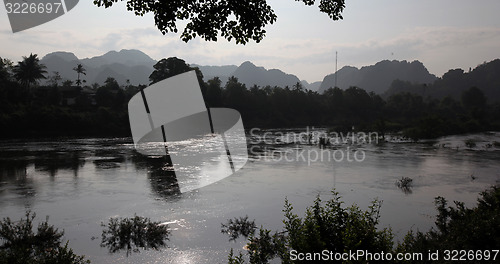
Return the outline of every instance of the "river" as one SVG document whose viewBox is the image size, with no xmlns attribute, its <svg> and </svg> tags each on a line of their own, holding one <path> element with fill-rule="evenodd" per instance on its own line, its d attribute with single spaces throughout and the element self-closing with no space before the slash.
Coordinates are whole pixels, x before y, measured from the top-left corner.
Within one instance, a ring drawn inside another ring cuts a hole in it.
<svg viewBox="0 0 500 264">
<path fill-rule="evenodd" d="M 383 201 L 381 211 L 381 227 L 391 227 L 398 240 L 410 229 L 425 231 L 432 227 L 436 213 L 434 202 L 435 196 L 442 196 L 450 201 L 460 200 L 470 207 L 475 205 L 479 193 L 492 185 L 500 183 L 500 134 L 496 132 L 443 137 L 433 141 L 410 142 L 397 137 L 387 136 L 387 142 L 355 142 L 351 140 L 341 140 L 321 150 L 316 143 L 290 141 L 284 134 L 301 132 L 301 130 L 268 130 L 254 132 L 248 135 L 249 159 L 244 167 L 232 175 L 205 187 L 193 191 L 181 193 L 175 178 L 163 169 L 164 162 L 162 158 L 148 159 L 137 153 L 130 138 L 64 138 L 36 140 L 3 140 L 0 144 L 0 216 L 18 220 L 29 210 L 36 213 L 38 222 L 49 216 L 49 223 L 65 231 L 65 238 L 77 254 L 83 254 L 94 263 L 225 263 L 230 248 L 242 250 L 244 238 L 230 243 L 227 235 L 220 233 L 221 225 L 231 218 L 248 215 L 257 225 L 276 230 L 282 228 L 284 198 L 288 198 L 300 216 L 307 205 L 311 205 L 318 193 L 325 200 L 329 198 L 332 188 L 338 191 L 347 206 L 355 203 L 365 210 L 374 198 Z M 159 251 L 149 250 L 127 256 L 124 252 L 110 254 L 107 249 L 100 247 L 102 225 L 111 217 L 133 217 L 135 214 L 170 224 L 171 233 L 167 248 Z M 413 188 L 402 190 L 394 183 L 403 177 L 413 178 Z M 318 155 L 325 151 L 325 156 Z"/>
</svg>

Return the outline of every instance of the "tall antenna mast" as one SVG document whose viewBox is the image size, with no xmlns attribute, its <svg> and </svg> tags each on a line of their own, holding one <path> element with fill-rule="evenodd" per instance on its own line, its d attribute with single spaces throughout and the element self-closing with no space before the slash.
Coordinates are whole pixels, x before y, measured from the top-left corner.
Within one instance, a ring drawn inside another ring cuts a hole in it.
<svg viewBox="0 0 500 264">
<path fill-rule="evenodd" d="M 335 66 L 335 89 L 337 86 L 337 64 L 338 54 L 336 50 L 336 59 L 335 63 L 336 61 Z"/>
</svg>

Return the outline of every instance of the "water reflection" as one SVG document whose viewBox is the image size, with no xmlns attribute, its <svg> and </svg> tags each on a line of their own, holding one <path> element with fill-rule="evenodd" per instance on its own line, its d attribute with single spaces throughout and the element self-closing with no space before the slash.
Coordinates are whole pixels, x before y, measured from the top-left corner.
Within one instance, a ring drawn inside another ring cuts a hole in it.
<svg viewBox="0 0 500 264">
<path fill-rule="evenodd" d="M 36 193 L 35 186 L 33 179 L 28 175 L 28 167 L 29 163 L 25 160 L 20 159 L 16 159 L 8 160 L 2 155 L 0 158 L 0 197 L 8 197 L 12 194 L 20 198 L 18 201 L 16 198 L 16 203 L 21 202 L 24 207 L 30 207 L 33 201 L 34 197 Z"/>
<path fill-rule="evenodd" d="M 60 142 L 4 142 L 0 147 L 0 203 L 7 201 L 22 202 L 25 207 L 31 207 L 33 198 L 37 193 L 37 189 L 49 182 L 65 182 L 69 179 L 63 176 L 69 174 L 75 178 L 71 181 L 77 182 L 79 177 L 82 173 L 95 177 L 100 175 L 117 174 L 129 167 L 134 168 L 138 175 L 145 175 L 150 183 L 150 187 L 153 193 L 162 199 L 175 199 L 181 192 L 170 159 L 165 157 L 146 157 L 135 151 L 128 139 L 75 139 L 73 140 L 64 140 Z M 43 192 L 48 190 L 39 190 Z"/>
<path fill-rule="evenodd" d="M 74 150 L 76 151 L 67 151 L 47 152 L 43 152 L 37 153 L 33 162 L 35 166 L 35 170 L 39 171 L 46 172 L 52 177 L 56 176 L 59 170 L 63 170 L 63 169 L 72 171 L 74 176 L 77 177 L 79 169 L 85 165 L 85 160 L 83 159 L 83 155 L 80 151 Z"/>
<path fill-rule="evenodd" d="M 162 198 L 166 200 L 178 199 L 181 192 L 175 173 L 174 169 L 170 163 L 166 161 L 166 158 L 149 158 L 148 161 L 149 166 L 147 174 L 149 182 L 150 182 L 152 191 Z"/>
<path fill-rule="evenodd" d="M 107 224 L 102 223 L 101 226 L 104 227 L 102 234 L 101 247 L 107 247 L 110 253 L 114 253 L 125 250 L 127 258 L 132 252 L 140 252 L 140 249 L 147 250 L 152 249 L 159 250 L 159 249 L 167 246 L 165 241 L 169 240 L 170 231 L 168 230 L 168 226 L 159 222 L 153 222 L 148 218 L 142 217 L 137 215 L 132 218 L 111 218 Z"/>
<path fill-rule="evenodd" d="M 97 169 L 110 169 L 119 168 L 121 165 L 126 159 L 126 153 L 121 153 L 115 148 L 111 148 L 107 147 L 109 148 L 99 149 L 95 150 L 93 156 L 93 162 L 95 165 Z"/>
<path fill-rule="evenodd" d="M 496 182 L 500 173 L 494 174 L 486 171 L 498 157 L 498 147 L 482 148 L 498 141 L 499 135 L 475 135 L 476 149 L 462 149 L 467 136 L 452 136 L 424 144 L 389 142 L 382 144 L 351 144 L 328 146 L 323 149 L 306 141 L 290 142 L 275 130 L 276 133 L 267 133 L 265 138 L 254 135 L 250 136 L 249 155 L 251 162 L 275 164 L 279 166 L 315 166 L 320 162 L 323 166 L 344 168 L 350 176 L 343 179 L 341 174 L 339 180 L 354 183 L 366 181 L 366 175 L 371 175 L 373 184 L 382 189 L 395 188 L 394 182 L 404 176 L 413 175 L 413 185 L 408 188 L 400 188 L 406 195 L 415 192 L 415 187 L 433 186 L 440 183 L 455 184 L 465 182 Z M 180 186 L 185 182 L 179 182 L 173 169 L 171 160 L 164 157 L 147 157 L 140 154 L 135 150 L 130 138 L 118 138 L 96 139 L 66 139 L 55 141 L 36 141 L 32 142 L 14 141 L 3 141 L 0 147 L 0 193 L 1 203 L 7 200 L 17 202 L 21 201 L 28 206 L 39 191 L 45 192 L 40 188 L 45 182 L 70 181 L 77 182 L 79 177 L 92 177 L 87 184 L 93 184 L 104 176 L 120 181 L 120 174 L 135 169 L 135 174 L 146 176 L 151 192 L 158 198 L 164 200 L 177 200 L 180 196 Z M 345 149 L 348 147 L 366 152 L 367 159 L 360 163 L 343 162 L 342 164 L 332 161 L 288 160 L 284 158 L 301 157 L 294 154 L 325 150 L 332 152 Z M 216 166 L 202 168 L 206 170 L 217 170 Z M 476 171 L 463 171 L 476 166 Z M 199 149 L 206 150 L 207 146 L 200 145 Z M 349 170 L 355 169 L 357 173 L 349 174 Z M 73 175 L 73 179 L 62 176 Z"/>
<path fill-rule="evenodd" d="M 402 177 L 401 179 L 396 181 L 396 185 L 401 191 L 407 195 L 411 194 L 413 191 L 412 192 L 413 184 L 413 179 L 412 179 L 408 177 Z"/>
<path fill-rule="evenodd" d="M 147 177 L 151 187 L 152 192 L 158 196 L 158 198 L 168 200 L 177 200 L 181 192 L 171 160 L 169 156 L 148 157 L 141 154 L 134 150 L 129 158 L 137 171 L 146 171 Z"/>
<path fill-rule="evenodd" d="M 477 193 L 489 185 L 500 180 L 500 169 L 498 162 L 500 155 L 500 147 L 495 147 L 492 142 L 500 142 L 500 133 L 492 137 L 484 137 L 483 142 L 490 142 L 493 147 L 483 148 L 479 142 L 474 150 L 461 147 L 467 136 L 447 137 L 431 144 L 391 142 L 377 145 L 373 144 L 356 145 L 356 150 L 366 151 L 366 160 L 360 162 L 308 161 L 308 151 L 325 151 L 346 150 L 348 146 L 354 151 L 353 144 L 328 146 L 322 149 L 316 144 L 293 144 L 268 137 L 270 143 L 263 141 L 252 143 L 249 147 L 250 163 L 234 176 L 202 190 L 194 195 L 181 195 L 179 186 L 184 182 L 177 179 L 170 162 L 164 157 L 146 157 L 136 152 L 129 138 L 96 139 L 63 139 L 57 142 L 23 142 L 1 141 L 0 146 L 0 216 L 12 216 L 24 211 L 25 206 L 59 220 L 75 247 L 87 255 L 99 258 L 100 250 L 88 245 L 90 236 L 98 236 L 101 229 L 94 225 L 111 217 L 129 216 L 135 213 L 173 224 L 172 243 L 177 249 L 168 252 L 172 264 L 189 259 L 190 263 L 207 263 L 206 254 L 227 257 L 226 238 L 219 233 L 220 222 L 235 216 L 249 214 L 281 226 L 282 210 L 284 197 L 290 197 L 304 206 L 320 192 L 329 191 L 336 185 L 349 202 L 363 203 L 379 196 L 384 202 L 383 222 L 405 231 L 413 225 L 425 229 L 435 221 L 427 216 L 435 214 L 432 198 L 438 195 L 447 197 L 451 200 L 475 201 Z M 413 179 L 412 194 L 406 197 L 396 185 L 395 181 L 407 175 Z M 165 260 L 163 255 L 151 251 L 130 257 L 128 263 L 140 263 L 135 258 L 143 260 L 153 255 Z M 108 259 L 96 263 L 116 262 L 118 254 Z M 296 156 L 303 152 L 306 159 L 286 160 Z M 204 150 L 206 146 L 200 145 L 199 149 Z"/>
</svg>

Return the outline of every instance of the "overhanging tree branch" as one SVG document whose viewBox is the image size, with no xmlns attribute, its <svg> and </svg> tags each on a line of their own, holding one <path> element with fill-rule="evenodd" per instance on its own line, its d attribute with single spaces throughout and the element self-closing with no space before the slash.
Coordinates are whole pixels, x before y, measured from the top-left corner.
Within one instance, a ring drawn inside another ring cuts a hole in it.
<svg viewBox="0 0 500 264">
<path fill-rule="evenodd" d="M 258 43 L 264 38 L 266 33 L 265 26 L 276 22 L 277 17 L 273 9 L 268 5 L 267 0 L 171 0 L 167 1 L 151 0 L 127 0 L 127 10 L 132 11 L 137 15 L 142 16 L 148 13 L 154 13 L 155 24 L 162 34 L 171 32 L 178 33 L 177 24 L 178 20 L 184 20 L 188 22 L 181 35 L 183 41 L 187 42 L 198 36 L 207 41 L 216 41 L 219 35 L 230 41 L 234 39 L 237 44 L 245 44 L 251 40 Z M 343 18 L 341 15 L 345 7 L 345 0 L 319 0 L 319 6 L 320 12 L 326 13 L 332 20 L 338 20 Z M 108 8 L 117 2 L 126 0 L 94 0 L 94 4 L 100 7 Z M 315 0 L 294 0 L 300 1 L 307 5 L 314 5 Z"/>
</svg>

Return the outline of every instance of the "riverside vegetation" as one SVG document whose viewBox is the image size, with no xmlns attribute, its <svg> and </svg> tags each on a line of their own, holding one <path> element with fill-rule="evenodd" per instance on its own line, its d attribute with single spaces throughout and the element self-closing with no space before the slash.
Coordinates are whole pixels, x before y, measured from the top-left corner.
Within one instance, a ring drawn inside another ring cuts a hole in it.
<svg viewBox="0 0 500 264">
<path fill-rule="evenodd" d="M 410 230 L 402 241 L 395 245 L 394 236 L 390 228 L 378 229 L 382 201 L 374 200 L 368 210 L 363 211 L 356 204 L 345 207 L 338 192 L 332 191 L 333 197 L 324 203 L 318 195 L 311 207 L 307 207 L 304 218 L 293 213 L 293 206 L 285 199 L 283 230 L 273 232 L 262 227 L 257 230 L 255 223 L 246 217 L 228 220 L 227 224 L 222 224 L 222 232 L 228 234 L 231 241 L 241 236 L 248 238 L 246 254 L 240 251 L 236 254 L 231 248 L 228 258 L 228 264 L 259 263 L 267 263 L 271 260 L 277 258 L 283 263 L 301 263 L 306 261 L 292 260 L 290 253 L 292 249 L 298 252 L 319 252 L 326 250 L 333 252 L 344 252 L 362 250 L 369 252 L 404 253 L 425 253 L 431 251 L 452 249 L 463 250 L 499 250 L 500 243 L 500 186 L 493 186 L 481 193 L 476 208 L 466 208 L 462 202 L 455 201 L 455 207 L 448 206 L 448 202 L 442 197 L 437 197 L 435 201 L 437 212 L 435 227 L 426 232 Z M 0 224 L 0 263 L 61 263 L 76 264 L 91 263 L 82 256 L 77 256 L 66 244 L 62 247 L 61 240 L 63 233 L 46 221 L 40 223 L 36 233 L 32 232 L 35 215 L 29 212 L 16 224 L 9 218 L 4 218 Z M 164 240 L 168 240 L 169 232 L 166 225 L 161 225 L 146 218 L 136 216 L 133 218 L 111 219 L 103 233 L 102 246 L 108 246 L 111 253 L 124 249 L 128 252 L 149 248 L 158 249 L 165 246 Z M 407 263 L 432 263 L 424 257 L 424 261 L 404 261 Z M 479 259 L 468 259 L 468 263 L 481 263 Z M 442 259 L 433 263 L 448 263 Z M 366 263 L 361 258 L 357 263 Z M 493 261 L 493 252 L 489 258 Z"/>
<path fill-rule="evenodd" d="M 190 70 L 196 70 L 204 98 L 208 107 L 227 107 L 236 109 L 241 113 L 246 127 L 276 128 L 283 127 L 303 127 L 307 126 L 330 127 L 336 131 L 350 131 L 354 125 L 358 130 L 377 131 L 381 136 L 388 132 L 403 132 L 406 137 L 414 139 L 433 138 L 445 135 L 500 129 L 500 102 L 494 98 L 487 99 L 481 88 L 471 83 L 469 88 L 458 94 L 451 94 L 438 98 L 425 97 L 406 91 L 385 96 L 372 93 L 368 93 L 360 87 L 351 87 L 345 90 L 336 87 L 328 89 L 322 94 L 304 89 L 300 82 L 290 87 L 253 86 L 247 87 L 232 76 L 225 85 L 216 77 L 205 82 L 201 73 L 197 68 L 193 68 L 180 59 L 173 57 L 158 62 L 149 78 L 153 83 Z M 126 85 L 120 86 L 114 78 L 108 78 L 104 85 L 95 84 L 87 85 L 81 79 L 85 71 L 79 64 L 74 69 L 78 75 L 75 87 L 72 81 L 67 80 L 62 83 L 56 72 L 49 74 L 39 61 L 37 56 L 32 54 L 16 65 L 5 59 L 0 59 L 0 125 L 5 128 L 0 131 L 0 137 L 80 136 L 130 136 L 127 108 L 127 101 L 146 85 Z M 38 85 L 40 79 L 48 79 L 50 84 L 42 86 Z M 480 69 L 489 68 L 483 65 Z"/>
<path fill-rule="evenodd" d="M 364 211 L 354 204 L 349 207 L 344 207 L 338 192 L 333 191 L 333 197 L 324 203 L 318 195 L 311 207 L 308 207 L 303 218 L 293 213 L 293 207 L 286 199 L 284 210 L 284 230 L 273 232 L 262 227 L 247 234 L 248 225 L 239 221 L 227 221 L 233 225 L 230 238 L 234 240 L 234 231 L 242 227 L 248 239 L 247 250 L 244 255 L 241 251 L 237 254 L 231 249 L 228 258 L 228 263 L 233 264 L 249 263 L 254 264 L 269 263 L 271 259 L 279 258 L 282 263 L 306 263 L 310 261 L 293 258 L 290 251 L 308 253 L 321 252 L 325 250 L 342 253 L 360 250 L 373 253 L 383 252 L 395 254 L 400 253 L 423 253 L 423 260 L 386 261 L 382 263 L 449 263 L 444 258 L 432 261 L 426 258 L 428 252 L 444 251 L 452 249 L 478 252 L 482 254 L 486 251 L 491 252 L 480 256 L 466 256 L 467 263 L 481 263 L 486 260 L 493 261 L 495 253 L 500 247 L 500 186 L 494 186 L 482 192 L 476 207 L 467 209 L 462 202 L 455 201 L 455 207 L 449 206 L 447 200 L 442 197 L 435 197 L 435 204 L 438 212 L 435 222 L 436 227 L 426 232 L 410 230 L 401 242 L 395 243 L 393 234 L 390 228 L 378 229 L 381 201 L 374 200 L 368 210 Z M 367 259 L 359 259 L 355 261 L 345 261 L 341 263 L 367 263 Z M 250 227 L 255 225 L 252 221 Z M 497 254 L 496 261 L 500 258 Z"/>
</svg>

